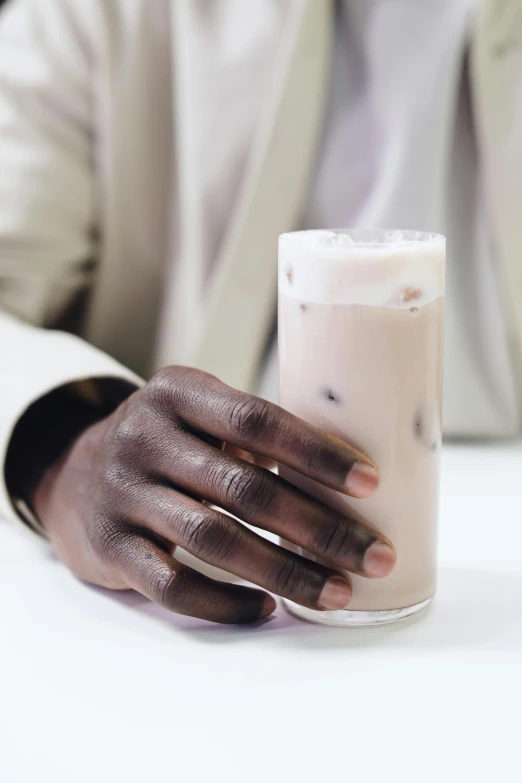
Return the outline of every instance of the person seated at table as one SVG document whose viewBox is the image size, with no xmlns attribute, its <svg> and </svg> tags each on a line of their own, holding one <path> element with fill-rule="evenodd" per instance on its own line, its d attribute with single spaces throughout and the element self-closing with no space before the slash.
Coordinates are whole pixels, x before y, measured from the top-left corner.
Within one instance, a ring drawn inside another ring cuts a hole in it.
<svg viewBox="0 0 522 783">
<path fill-rule="evenodd" d="M 438 3 L 373 0 L 275 0 L 170 2 L 166 0 L 10 0 L 0 14 L 0 448 L 2 463 L 0 514 L 22 521 L 48 537 L 60 559 L 80 578 L 113 589 L 133 588 L 174 611 L 222 622 L 245 622 L 268 616 L 276 606 L 268 590 L 311 608 L 334 609 L 348 605 L 351 590 L 346 570 L 372 578 L 387 575 L 396 561 L 392 545 L 372 530 L 296 492 L 248 455 L 278 461 L 354 497 L 367 497 L 377 488 L 378 476 L 369 456 L 287 414 L 272 403 L 275 385 L 276 237 L 297 227 L 390 226 L 442 232 L 449 240 L 443 432 L 456 437 L 503 437 L 519 435 L 522 367 L 522 220 L 522 115 L 517 110 L 522 69 L 522 19 L 517 1 L 442 0 Z M 245 520 L 321 552 L 328 568 L 277 546 L 209 505 L 213 503 Z M 179 563 L 172 554 L 176 545 L 262 589 L 221 582 Z"/>
</svg>

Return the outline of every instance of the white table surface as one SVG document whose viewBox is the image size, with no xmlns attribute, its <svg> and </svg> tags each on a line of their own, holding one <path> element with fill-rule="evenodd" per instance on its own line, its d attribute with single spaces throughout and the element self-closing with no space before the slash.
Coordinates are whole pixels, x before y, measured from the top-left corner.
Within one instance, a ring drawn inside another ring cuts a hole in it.
<svg viewBox="0 0 522 783">
<path fill-rule="evenodd" d="M 522 780 L 522 445 L 445 448 L 443 464 L 439 591 L 434 607 L 425 617 L 396 626 L 363 630 L 331 629 L 298 622 L 279 609 L 275 618 L 257 627 L 230 628 L 172 616 L 133 594 L 114 594 L 82 584 L 23 533 L 0 523 L 0 782 L 80 783 L 194 781 L 429 781 L 517 781 Z"/>
</svg>

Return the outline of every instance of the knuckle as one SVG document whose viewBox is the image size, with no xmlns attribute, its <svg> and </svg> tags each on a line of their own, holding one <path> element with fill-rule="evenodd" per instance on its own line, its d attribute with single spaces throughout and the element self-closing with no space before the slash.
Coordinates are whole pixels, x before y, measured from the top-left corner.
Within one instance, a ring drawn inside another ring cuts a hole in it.
<svg viewBox="0 0 522 783">
<path fill-rule="evenodd" d="M 153 593 L 155 598 L 161 605 L 172 606 L 175 602 L 176 596 L 178 592 L 179 581 L 177 572 L 170 572 L 167 574 L 158 576 L 154 584 L 154 589 Z"/>
<path fill-rule="evenodd" d="M 314 531 L 312 539 L 307 548 L 326 559 L 339 557 L 347 553 L 351 547 L 353 539 L 353 534 L 352 527 L 347 520 L 337 519 L 330 520 L 321 520 L 320 524 L 316 525 Z"/>
<path fill-rule="evenodd" d="M 272 496 L 272 489 L 269 482 L 262 469 L 247 465 L 238 465 L 228 469 L 222 480 L 222 492 L 226 502 L 231 506 L 245 508 L 255 508 L 259 510 L 264 510 L 269 506 Z"/>
<path fill-rule="evenodd" d="M 256 441 L 260 435 L 265 434 L 272 427 L 273 419 L 271 406 L 265 401 L 250 397 L 246 397 L 233 404 L 229 412 L 229 424 L 233 437 L 240 442 L 247 443 Z"/>
<path fill-rule="evenodd" d="M 154 456 L 161 453 L 165 435 L 165 427 L 144 412 L 139 410 L 132 415 L 127 416 L 118 423 L 113 432 L 110 453 L 112 463 L 121 465 L 123 470 L 121 474 L 123 478 L 126 472 L 133 474 L 138 473 L 140 468 L 149 464 Z"/>
<path fill-rule="evenodd" d="M 353 460 L 351 453 L 345 449 L 340 449 L 332 444 L 329 439 L 308 437 L 301 442 L 299 450 L 301 454 L 306 455 L 306 460 L 305 465 L 309 473 L 314 474 L 328 475 L 341 482 L 345 477 Z"/>
<path fill-rule="evenodd" d="M 170 404 L 176 399 L 179 380 L 178 368 L 174 367 L 165 367 L 156 372 L 146 386 L 144 392 L 147 403 L 153 407 L 164 407 L 167 402 Z"/>
<path fill-rule="evenodd" d="M 184 547 L 193 554 L 203 560 L 210 560 L 217 562 L 226 560 L 233 555 L 237 542 L 238 535 L 237 526 L 231 527 L 217 516 L 190 510 L 183 514 L 177 525 Z"/>
<path fill-rule="evenodd" d="M 197 584 L 189 578 L 187 573 L 183 567 L 178 570 L 168 572 L 158 576 L 154 582 L 153 591 L 154 600 L 159 604 L 171 610 L 185 614 L 191 614 L 196 602 Z"/>
<path fill-rule="evenodd" d="M 143 449 L 144 446 L 148 445 L 149 436 L 146 430 L 134 416 L 130 416 L 123 419 L 118 423 L 113 432 L 113 441 L 117 452 L 125 455 L 132 454 Z"/>
<path fill-rule="evenodd" d="M 163 368 L 156 372 L 145 388 L 145 398 L 149 406 L 163 410 L 168 406 L 169 414 L 175 413 L 183 409 L 184 402 L 200 390 L 206 375 L 200 371 L 190 368 L 178 366 L 172 366 Z"/>
<path fill-rule="evenodd" d="M 290 596 L 299 594 L 306 590 L 307 586 L 307 581 L 304 569 L 300 564 L 286 556 L 283 563 L 272 568 L 267 575 L 267 589 L 272 592 L 282 596 Z"/>
<path fill-rule="evenodd" d="M 94 551 L 102 560 L 112 561 L 121 559 L 122 554 L 124 550 L 129 537 L 123 526 L 116 521 L 110 514 L 104 514 L 98 516 L 95 521 L 94 530 L 91 543 Z"/>
<path fill-rule="evenodd" d="M 146 491 L 149 484 L 149 478 L 139 469 L 138 465 L 129 464 L 128 460 L 115 459 L 104 466 L 102 473 L 100 484 L 103 495 L 109 505 L 115 509 L 125 507 L 135 498 L 137 493 L 143 494 Z"/>
<path fill-rule="evenodd" d="M 306 466 L 309 472 L 312 473 L 321 472 L 325 467 L 325 463 L 329 462 L 327 452 L 323 444 L 311 439 L 304 444 L 303 443 L 302 453 L 306 455 Z"/>
</svg>

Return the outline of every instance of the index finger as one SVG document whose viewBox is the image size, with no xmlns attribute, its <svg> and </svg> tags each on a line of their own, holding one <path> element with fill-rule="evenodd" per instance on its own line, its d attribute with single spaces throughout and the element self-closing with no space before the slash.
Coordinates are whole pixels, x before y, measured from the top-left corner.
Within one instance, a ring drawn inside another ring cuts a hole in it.
<svg viewBox="0 0 522 783">
<path fill-rule="evenodd" d="M 352 445 L 309 424 L 278 406 L 251 395 L 233 389 L 211 375 L 187 368 L 171 368 L 162 372 L 163 397 L 165 404 L 170 404 L 177 415 L 192 428 L 256 454 L 273 460 L 340 492 L 358 498 L 367 498 L 378 488 L 380 472 L 370 458 Z"/>
</svg>

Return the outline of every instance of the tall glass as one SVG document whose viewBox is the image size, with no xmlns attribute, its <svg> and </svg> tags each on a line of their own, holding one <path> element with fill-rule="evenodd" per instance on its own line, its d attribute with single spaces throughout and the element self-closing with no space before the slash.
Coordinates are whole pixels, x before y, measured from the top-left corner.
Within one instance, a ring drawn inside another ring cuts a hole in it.
<svg viewBox="0 0 522 783">
<path fill-rule="evenodd" d="M 351 499 L 282 467 L 281 475 L 341 512 L 363 519 L 386 535 L 396 545 L 397 561 L 394 571 L 382 580 L 351 576 L 353 594 L 349 610 L 318 612 L 287 602 L 288 609 L 302 618 L 332 625 L 372 625 L 397 621 L 424 609 L 435 593 L 441 414 L 445 238 L 439 235 L 410 231 L 360 230 L 303 231 L 280 235 L 279 242 L 279 399 L 281 406 L 322 429 L 349 441 L 367 453 L 380 468 L 381 482 L 376 494 L 365 500 Z M 314 559 L 310 553 L 284 541 L 286 547 Z"/>
</svg>

